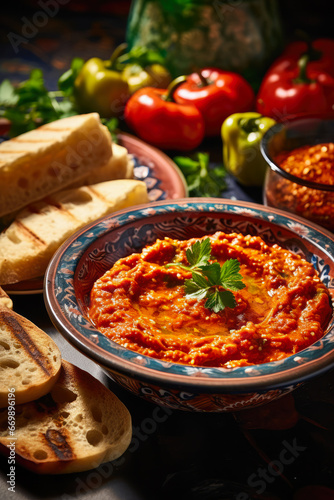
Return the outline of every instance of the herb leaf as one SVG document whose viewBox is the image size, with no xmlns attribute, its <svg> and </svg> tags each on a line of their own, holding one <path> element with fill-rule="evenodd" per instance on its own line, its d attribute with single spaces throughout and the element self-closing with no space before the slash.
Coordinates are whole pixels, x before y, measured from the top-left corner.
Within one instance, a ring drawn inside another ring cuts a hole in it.
<svg viewBox="0 0 334 500">
<path fill-rule="evenodd" d="M 216 313 L 222 310 L 226 307 L 233 308 L 236 306 L 236 302 L 233 293 L 227 290 L 223 291 L 219 291 L 216 289 L 209 291 L 207 300 L 204 307 L 211 309 Z"/>
<path fill-rule="evenodd" d="M 15 106 L 18 100 L 18 96 L 15 94 L 15 90 L 14 87 L 8 79 L 5 79 L 0 85 L 0 106 Z"/>
<path fill-rule="evenodd" d="M 210 264 L 202 268 L 203 275 L 207 278 L 208 281 L 211 286 L 220 285 L 220 280 L 221 268 L 220 263 L 216 262 L 211 264 Z"/>
<path fill-rule="evenodd" d="M 205 303 L 205 307 L 212 310 L 217 313 L 225 309 L 225 307 L 234 308 L 237 304 L 233 293 L 231 292 L 243 289 L 245 285 L 242 281 L 242 276 L 240 273 L 240 265 L 237 259 L 228 259 L 222 266 L 217 262 L 211 262 L 211 242 L 208 237 L 200 241 L 196 241 L 186 252 L 187 260 L 190 265 L 188 266 L 178 262 L 167 264 L 166 267 L 177 266 L 192 272 L 192 278 L 185 280 L 184 287 L 186 296 L 198 299 L 207 299 Z"/>
<path fill-rule="evenodd" d="M 178 156 L 174 157 L 174 162 L 177 164 L 184 176 L 188 187 L 189 196 L 206 197 L 215 197 L 220 196 L 222 192 L 228 187 L 225 180 L 226 172 L 223 166 L 221 165 L 213 167 L 209 165 L 209 153 L 199 152 L 191 157 Z"/>
<path fill-rule="evenodd" d="M 165 66 L 165 60 L 164 56 L 157 51 L 141 46 L 135 46 L 126 54 L 124 56 L 125 62 L 128 63 L 137 64 L 144 68 L 149 65 L 158 64 Z M 119 61 L 122 61 L 122 56 L 120 56 Z"/>
<path fill-rule="evenodd" d="M 76 56 L 71 62 L 71 66 L 69 70 L 68 70 L 59 77 L 58 82 L 58 86 L 59 90 L 63 92 L 64 96 L 73 96 L 74 87 L 74 83 L 78 75 L 84 64 L 84 60 Z"/>
<path fill-rule="evenodd" d="M 211 254 L 211 243 L 209 237 L 201 241 L 203 242 L 197 241 L 190 248 L 186 250 L 186 256 L 191 268 L 199 267 L 207 264 Z"/>
<path fill-rule="evenodd" d="M 175 262 L 167 264 L 166 263 L 166 267 L 177 266 L 185 270 L 195 271 L 205 266 L 209 263 L 209 259 L 211 254 L 211 243 L 209 238 L 207 238 L 201 241 L 196 241 L 190 248 L 186 250 L 186 254 L 189 265 L 185 265 L 180 262 Z"/>
<path fill-rule="evenodd" d="M 39 69 L 32 70 L 28 79 L 15 86 L 8 80 L 4 80 L 0 86 L 0 116 L 9 120 L 11 124 L 10 129 L 10 136 L 13 137 L 36 128 L 45 123 L 48 123 L 72 115 L 77 114 L 74 101 L 71 96 L 70 88 L 71 84 L 67 81 L 67 83 L 63 83 L 63 90 L 48 91 L 45 86 L 43 72 Z M 76 65 L 77 63 L 73 63 L 74 70 Z"/>
<path fill-rule="evenodd" d="M 185 287 L 186 295 L 198 298 L 205 298 L 209 287 L 207 280 L 201 275 L 193 271 L 192 275 L 192 279 L 185 280 Z"/>
<path fill-rule="evenodd" d="M 239 273 L 240 269 L 240 265 L 237 259 L 230 259 L 224 263 L 221 269 L 220 276 L 220 284 L 225 288 L 235 291 L 242 289 L 245 287 L 244 283 L 241 281 L 243 276 Z"/>
</svg>

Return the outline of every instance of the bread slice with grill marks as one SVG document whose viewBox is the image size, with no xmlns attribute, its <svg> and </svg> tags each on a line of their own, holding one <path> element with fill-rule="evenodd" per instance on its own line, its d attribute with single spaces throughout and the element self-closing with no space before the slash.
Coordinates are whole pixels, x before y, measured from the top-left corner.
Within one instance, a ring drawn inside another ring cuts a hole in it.
<svg viewBox="0 0 334 500">
<path fill-rule="evenodd" d="M 36 401 L 22 405 L 16 405 L 16 412 L 15 449 L 17 462 L 32 471 L 42 474 L 56 474 L 85 471 L 97 467 L 102 463 L 114 460 L 124 453 L 130 443 L 132 434 L 131 417 L 129 411 L 117 397 L 100 382 L 88 373 L 63 360 L 60 376 L 50 393 Z M 8 433 L 7 412 L 3 409 L 0 413 L 0 448 L 3 453 L 8 453 L 8 445 L 14 439 Z"/>
<path fill-rule="evenodd" d="M 15 389 L 15 403 L 19 404 L 36 399 L 48 393 L 55 383 L 60 372 L 61 362 L 61 355 L 59 349 L 51 337 L 28 320 L 4 306 L 0 306 L 0 408 L 8 406 L 8 395 L 9 389 Z"/>
<path fill-rule="evenodd" d="M 71 184 L 70 188 L 79 187 L 86 185 L 90 185 L 117 179 L 131 179 L 134 175 L 134 161 L 132 155 L 130 155 L 125 147 L 115 143 L 112 143 L 112 155 L 106 164 L 94 169 L 87 175 Z"/>
<path fill-rule="evenodd" d="M 144 203 L 148 201 L 147 188 L 144 182 L 131 179 L 111 181 L 64 191 L 55 194 L 42 201 L 28 206 L 20 212 L 15 220 L 5 231 L 0 234 L 0 285 L 10 284 L 38 277 L 43 275 L 52 256 L 61 244 L 72 234 L 87 224 L 103 216 L 127 207 Z"/>
<path fill-rule="evenodd" d="M 112 155 L 112 145 L 111 136 L 108 130 L 101 122 L 98 113 L 90 113 L 61 119 L 45 125 L 4 142 L 0 144 L 0 216 L 14 212 L 28 204 L 55 192 L 65 188 L 94 169 L 106 164 Z"/>
</svg>

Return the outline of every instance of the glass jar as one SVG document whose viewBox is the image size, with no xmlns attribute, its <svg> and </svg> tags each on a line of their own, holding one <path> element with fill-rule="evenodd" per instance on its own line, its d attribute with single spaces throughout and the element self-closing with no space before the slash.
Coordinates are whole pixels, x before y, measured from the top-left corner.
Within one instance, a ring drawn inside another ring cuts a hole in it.
<svg viewBox="0 0 334 500">
<path fill-rule="evenodd" d="M 133 0 L 129 15 L 127 30 L 127 42 L 130 48 L 137 46 L 143 46 L 160 52 L 173 76 L 184 74 L 209 66 L 240 73 L 254 86 L 258 87 L 266 69 L 282 48 L 282 28 L 276 0 L 230 0 L 226 1 L 174 0 Z"/>
<path fill-rule="evenodd" d="M 295 117 L 275 125 L 264 134 L 261 143 L 261 152 L 268 165 L 264 186 L 263 197 L 264 205 L 277 208 L 297 215 L 324 227 L 334 233 L 334 180 L 333 155 L 334 119 L 332 114 L 318 114 Z M 290 156 L 289 170 L 284 167 L 280 160 L 282 154 Z M 320 174 L 327 184 L 316 182 L 313 173 Z M 306 148 L 305 157 L 306 161 L 304 164 L 304 153 L 300 149 Z M 296 167 L 302 175 L 296 177 Z"/>
</svg>

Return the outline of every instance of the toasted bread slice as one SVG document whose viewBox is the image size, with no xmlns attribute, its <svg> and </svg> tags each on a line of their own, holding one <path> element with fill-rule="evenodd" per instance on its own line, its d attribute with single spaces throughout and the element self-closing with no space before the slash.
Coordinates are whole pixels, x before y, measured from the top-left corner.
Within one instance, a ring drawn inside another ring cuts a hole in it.
<svg viewBox="0 0 334 500">
<path fill-rule="evenodd" d="M 0 306 L 4 306 L 10 309 L 13 309 L 13 303 L 12 301 L 5 291 L 0 287 Z"/>
<path fill-rule="evenodd" d="M 48 393 L 55 383 L 60 372 L 61 362 L 61 354 L 55 342 L 42 330 L 25 318 L 1 305 L 0 313 L 0 407 L 8 406 L 8 393 L 10 389 L 14 389 L 15 395 L 15 403 L 19 404 L 34 400 Z"/>
<path fill-rule="evenodd" d="M 91 113 L 83 115 L 72 116 L 47 124 L 0 144 L 0 216 L 14 212 L 28 204 L 59 190 L 63 189 L 95 168 L 106 164 L 112 155 L 112 146 L 110 134 L 106 127 L 102 125 L 98 113 Z"/>
<path fill-rule="evenodd" d="M 129 179 L 133 178 L 134 161 L 132 157 L 128 152 L 126 148 L 118 144 L 113 143 L 112 148 L 112 155 L 106 164 L 94 169 L 87 175 L 75 182 L 69 187 L 79 187 L 85 185 L 90 185 L 116 179 Z"/>
<path fill-rule="evenodd" d="M 86 185 L 90 185 L 117 179 L 132 179 L 134 176 L 134 161 L 132 155 L 128 153 L 126 148 L 118 144 L 112 143 L 112 155 L 106 164 L 91 170 L 90 173 L 72 183 L 65 189 L 72 189 Z M 0 231 L 6 228 L 15 219 L 19 212 L 18 210 L 0 217 Z"/>
<path fill-rule="evenodd" d="M 34 402 L 16 406 L 15 452 L 17 462 L 32 471 L 43 474 L 57 474 L 84 471 L 95 468 L 102 463 L 114 460 L 124 453 L 130 443 L 132 434 L 131 417 L 127 409 L 119 399 L 100 382 L 91 375 L 66 361 L 63 361 L 60 377 L 49 394 Z M 0 443 L 2 452 L 8 453 L 8 445 L 13 441 L 13 437 L 9 435 L 6 410 L 1 410 L 0 415 Z"/>
<path fill-rule="evenodd" d="M 37 202 L 23 209 L 7 230 L 0 234 L 0 284 L 3 285 L 31 279 L 43 275 L 52 256 L 58 247 L 74 232 L 90 222 L 121 209 L 148 201 L 146 184 L 142 182 L 131 179 L 125 180 L 115 180 L 90 186 L 86 186 L 75 189 L 62 191 L 41 202 Z"/>
</svg>

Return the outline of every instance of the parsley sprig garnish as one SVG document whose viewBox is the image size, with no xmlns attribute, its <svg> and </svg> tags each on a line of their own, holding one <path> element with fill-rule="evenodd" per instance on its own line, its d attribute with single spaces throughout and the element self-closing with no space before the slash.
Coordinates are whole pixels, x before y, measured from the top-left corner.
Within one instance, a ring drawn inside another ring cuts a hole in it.
<svg viewBox="0 0 334 500">
<path fill-rule="evenodd" d="M 234 308 L 237 304 L 233 292 L 242 289 L 246 286 L 242 281 L 242 276 L 240 273 L 240 265 L 237 259 L 229 259 L 222 266 L 217 262 L 211 262 L 211 242 L 208 237 L 203 240 L 197 241 L 186 251 L 186 255 L 189 265 L 185 265 L 181 262 L 169 263 L 165 267 L 176 266 L 192 272 L 192 279 L 186 279 L 184 285 L 186 296 L 199 299 L 206 299 L 205 307 L 212 310 L 216 313 L 225 309 L 225 307 Z"/>
</svg>

